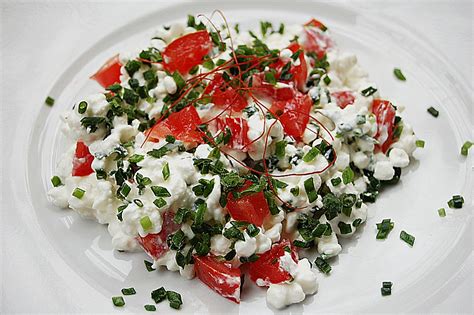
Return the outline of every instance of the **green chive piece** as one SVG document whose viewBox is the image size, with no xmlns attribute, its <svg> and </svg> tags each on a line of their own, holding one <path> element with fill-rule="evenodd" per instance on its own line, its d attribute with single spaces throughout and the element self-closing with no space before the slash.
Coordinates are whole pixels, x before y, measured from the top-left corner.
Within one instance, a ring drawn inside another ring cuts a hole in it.
<svg viewBox="0 0 474 315">
<path fill-rule="evenodd" d="M 342 174 L 342 180 L 345 185 L 349 184 L 350 183 L 354 180 L 354 175 L 355 175 L 353 171 L 350 166 L 347 166 L 344 170 Z"/>
<path fill-rule="evenodd" d="M 377 92 L 377 89 L 371 86 L 369 86 L 369 87 L 361 91 L 361 94 L 366 97 L 368 97 L 372 95 L 376 92 Z"/>
<path fill-rule="evenodd" d="M 326 75 L 323 79 L 324 83 L 327 85 L 328 85 L 332 82 L 331 81 L 330 77 Z"/>
<path fill-rule="evenodd" d="M 474 144 L 474 143 L 470 141 L 467 141 L 462 145 L 461 150 L 461 155 L 466 156 L 468 155 L 470 149 Z"/>
<path fill-rule="evenodd" d="M 351 233 L 352 231 L 352 229 L 351 224 L 347 224 L 341 221 L 338 224 L 338 226 L 342 235 Z"/>
<path fill-rule="evenodd" d="M 416 140 L 415 145 L 416 143 L 416 147 L 420 148 L 424 148 L 425 146 L 425 141 L 423 140 Z"/>
<path fill-rule="evenodd" d="M 339 185 L 342 181 L 340 177 L 335 177 L 337 178 L 332 178 L 331 180 L 331 184 L 335 187 Z"/>
<path fill-rule="evenodd" d="M 399 68 L 395 68 L 393 71 L 393 72 L 397 79 L 398 79 L 402 81 L 406 81 L 406 79 L 402 72 Z"/>
<path fill-rule="evenodd" d="M 275 77 L 273 72 L 265 72 L 265 81 L 271 84 L 272 85 L 276 85 L 277 81 Z"/>
<path fill-rule="evenodd" d="M 143 207 L 144 204 L 143 203 L 140 199 L 134 199 L 133 202 L 139 207 Z"/>
<path fill-rule="evenodd" d="M 157 198 L 153 203 L 159 208 L 162 208 L 167 205 L 167 204 L 166 200 L 160 197 L 161 198 Z"/>
<path fill-rule="evenodd" d="M 151 298 L 155 301 L 153 302 L 157 303 L 157 304 L 161 302 L 167 298 L 167 293 L 163 286 L 151 292 Z"/>
<path fill-rule="evenodd" d="M 175 309 L 180 309 L 181 305 L 183 304 L 181 296 L 179 293 L 172 291 L 167 291 L 167 298 L 169 302 L 170 307 L 174 308 Z"/>
<path fill-rule="evenodd" d="M 45 104 L 47 104 L 49 106 L 53 106 L 55 102 L 54 98 L 53 98 L 49 96 L 47 96 L 47 98 L 45 100 Z"/>
<path fill-rule="evenodd" d="M 153 263 L 146 260 L 144 260 L 144 263 L 147 270 L 149 272 L 156 270 L 156 269 L 153 268 Z"/>
<path fill-rule="evenodd" d="M 115 306 L 119 307 L 123 307 L 125 304 L 125 302 L 122 296 L 114 296 L 113 298 L 112 296 L 112 301 L 114 305 Z"/>
<path fill-rule="evenodd" d="M 308 163 L 314 160 L 320 152 L 318 148 L 314 147 L 312 147 L 302 158 L 304 162 Z"/>
<path fill-rule="evenodd" d="M 163 178 L 165 181 L 170 177 L 170 173 L 169 164 L 170 163 L 166 162 L 163 167 L 162 172 Z"/>
<path fill-rule="evenodd" d="M 144 309 L 147 311 L 156 311 L 156 306 L 148 304 L 146 305 L 144 305 Z"/>
<path fill-rule="evenodd" d="M 175 71 L 172 75 L 173 78 L 178 88 L 178 90 L 180 90 L 185 87 L 186 83 L 182 76 L 177 72 Z"/>
<path fill-rule="evenodd" d="M 281 159 L 282 158 L 285 156 L 285 149 L 287 144 L 286 141 L 282 140 L 280 141 L 278 141 L 275 145 L 275 155 L 279 158 Z"/>
<path fill-rule="evenodd" d="M 382 282 L 382 286 L 381 291 L 382 296 L 386 296 L 391 295 L 392 282 L 387 281 L 383 281 L 385 282 Z"/>
<path fill-rule="evenodd" d="M 53 176 L 51 179 L 51 182 L 54 187 L 57 187 L 62 185 L 61 179 L 57 176 Z"/>
<path fill-rule="evenodd" d="M 437 117 L 439 116 L 439 111 L 437 110 L 433 107 L 429 107 L 427 110 L 432 116 Z"/>
<path fill-rule="evenodd" d="M 160 186 L 151 186 L 151 188 L 156 197 L 171 197 L 171 195 L 168 190 L 164 187 Z"/>
<path fill-rule="evenodd" d="M 123 295 L 132 295 L 136 294 L 136 292 L 134 288 L 132 287 L 130 288 L 122 288 L 121 291 Z"/>
<path fill-rule="evenodd" d="M 393 283 L 389 281 L 386 281 L 382 282 L 382 287 L 385 288 L 391 288 L 393 284 Z"/>
<path fill-rule="evenodd" d="M 81 101 L 78 105 L 78 113 L 83 114 L 86 112 L 88 105 L 88 103 L 84 101 Z"/>
<path fill-rule="evenodd" d="M 73 196 L 79 199 L 82 199 L 85 193 L 85 190 L 82 189 L 77 187 L 78 188 L 75 188 L 72 194 L 72 196 Z"/>
<path fill-rule="evenodd" d="M 315 264 L 319 270 L 325 274 L 329 274 L 330 273 L 332 269 L 328 262 L 324 259 L 321 257 L 317 257 L 315 261 Z"/>
<path fill-rule="evenodd" d="M 448 201 L 448 205 L 450 208 L 454 208 L 458 209 L 462 208 L 464 203 L 464 199 L 462 196 L 458 195 L 454 195 L 451 200 Z"/>
<path fill-rule="evenodd" d="M 131 187 L 129 186 L 125 183 L 123 183 L 118 192 L 119 194 L 120 195 L 125 198 L 126 197 L 127 197 L 131 190 Z"/>
<path fill-rule="evenodd" d="M 129 162 L 132 163 L 137 163 L 143 160 L 144 158 L 144 156 L 143 155 L 135 154 L 131 156 L 130 155 Z"/>
<path fill-rule="evenodd" d="M 304 181 L 304 186 L 306 193 L 308 197 L 308 201 L 311 203 L 315 201 L 317 198 L 317 193 L 314 186 L 313 178 L 311 177 Z"/>
<path fill-rule="evenodd" d="M 446 216 L 446 212 L 445 208 L 440 208 L 439 210 L 438 208 L 438 213 L 440 217 L 444 217 Z"/>
<path fill-rule="evenodd" d="M 415 237 L 409 234 L 403 230 L 402 230 L 400 234 L 400 239 L 404 241 L 411 246 L 413 246 L 415 241 Z"/>
<path fill-rule="evenodd" d="M 378 232 L 376 236 L 376 239 L 386 239 L 389 233 L 390 233 L 394 226 L 394 223 L 390 221 L 392 220 L 390 219 L 383 219 L 381 223 L 378 223 L 376 224 Z"/>
<path fill-rule="evenodd" d="M 150 219 L 149 216 L 145 216 L 140 219 L 140 223 L 144 231 L 146 231 L 152 228 L 153 226 L 153 224 Z"/>
<path fill-rule="evenodd" d="M 176 138 L 175 137 L 171 135 L 167 135 L 165 138 L 166 142 L 173 144 L 176 140 Z"/>
</svg>

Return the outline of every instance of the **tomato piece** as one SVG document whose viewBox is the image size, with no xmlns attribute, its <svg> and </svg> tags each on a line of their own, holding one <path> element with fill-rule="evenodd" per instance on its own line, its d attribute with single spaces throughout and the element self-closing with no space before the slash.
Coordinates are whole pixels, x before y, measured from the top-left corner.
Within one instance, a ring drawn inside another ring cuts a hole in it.
<svg viewBox="0 0 474 315">
<path fill-rule="evenodd" d="M 179 140 L 190 143 L 202 143 L 202 134 L 197 129 L 202 122 L 196 110 L 193 106 L 187 106 L 180 111 L 171 114 L 164 120 L 158 123 L 148 131 L 149 141 L 159 142 L 159 138 L 164 138 L 168 135 L 172 135 Z"/>
<path fill-rule="evenodd" d="M 343 109 L 349 105 L 353 104 L 355 100 L 355 98 L 354 94 L 350 91 L 336 91 L 338 92 L 333 92 L 331 93 L 331 97 L 335 99 L 338 106 Z"/>
<path fill-rule="evenodd" d="M 85 176 L 89 175 L 94 172 L 91 166 L 94 159 L 94 156 L 90 153 L 89 149 L 85 143 L 79 140 L 76 144 L 75 154 L 72 163 L 73 164 L 72 169 L 72 176 Z"/>
<path fill-rule="evenodd" d="M 147 254 L 154 259 L 158 259 L 164 255 L 169 249 L 166 241 L 168 236 L 178 230 L 181 227 L 175 223 L 173 219 L 175 214 L 171 211 L 168 211 L 163 214 L 163 219 L 162 230 L 158 233 L 148 234 L 144 237 L 140 236 L 137 237 L 137 240 Z"/>
<path fill-rule="evenodd" d="M 255 96 L 264 98 L 272 100 L 287 100 L 294 97 L 294 89 L 290 87 L 286 87 L 278 88 L 270 84 L 263 81 L 263 73 L 253 75 L 252 80 L 252 86 L 251 91 Z"/>
<path fill-rule="evenodd" d="M 245 148 L 250 142 L 247 134 L 249 129 L 248 124 L 246 119 L 240 118 L 227 117 L 223 119 L 219 118 L 217 120 L 217 130 L 224 130 L 226 127 L 230 129 L 231 133 L 231 137 L 229 145 L 232 149 L 241 150 Z"/>
<path fill-rule="evenodd" d="M 212 45 L 208 31 L 202 30 L 193 33 L 187 34 L 176 39 L 166 46 L 162 53 L 164 69 L 170 72 L 178 71 L 182 74 L 187 74 L 191 68 L 202 63 L 203 59 L 212 49 Z"/>
<path fill-rule="evenodd" d="M 302 45 L 305 51 L 310 52 L 314 52 L 319 59 L 323 58 L 329 48 L 330 49 L 333 45 L 333 43 L 329 36 L 319 28 L 313 27 L 308 27 L 304 29 L 305 35 L 303 39 Z"/>
<path fill-rule="evenodd" d="M 304 26 L 309 26 L 318 28 L 322 30 L 323 31 L 327 30 L 327 27 L 322 23 L 318 20 L 314 18 L 311 19 L 311 20 L 304 24 Z"/>
<path fill-rule="evenodd" d="M 204 95 L 210 95 L 219 90 L 225 85 L 225 81 L 221 73 L 215 73 L 212 79 L 206 87 L 203 92 Z"/>
<path fill-rule="evenodd" d="M 299 60 L 300 64 L 297 66 L 293 66 L 291 67 L 289 72 L 293 75 L 293 82 L 295 82 L 297 88 L 301 91 L 303 91 L 306 85 L 307 78 L 308 74 L 307 65 L 305 57 L 304 52 L 302 51 L 299 56 Z M 301 46 L 297 43 L 296 42 L 291 44 L 288 48 L 289 49 L 294 53 L 300 49 L 301 49 Z"/>
<path fill-rule="evenodd" d="M 101 86 L 105 88 L 115 83 L 120 83 L 120 74 L 121 76 L 120 70 L 122 66 L 119 59 L 118 54 L 108 60 L 95 74 L 91 76 L 91 80 L 92 79 L 98 82 Z"/>
<path fill-rule="evenodd" d="M 289 272 L 281 267 L 280 263 L 280 259 L 288 249 L 291 253 L 291 256 L 294 262 L 298 262 L 297 254 L 295 249 L 288 240 L 282 240 L 280 243 L 274 244 L 270 250 L 260 255 L 259 259 L 249 264 L 249 275 L 251 280 L 255 282 L 259 279 L 267 286 L 271 283 L 275 284 L 290 280 L 292 277 Z"/>
<path fill-rule="evenodd" d="M 396 112 L 393 106 L 390 101 L 385 100 L 375 99 L 372 105 L 372 111 L 376 117 L 377 127 L 377 132 L 375 136 L 379 143 L 376 147 L 384 153 L 385 153 L 393 142 L 393 133 L 395 120 L 395 116 Z"/>
<path fill-rule="evenodd" d="M 246 98 L 239 93 L 232 87 L 228 87 L 224 92 L 219 90 L 214 93 L 212 97 L 212 102 L 219 107 L 228 108 L 234 111 L 239 112 L 247 106 L 247 102 Z"/>
<path fill-rule="evenodd" d="M 232 266 L 229 262 L 224 261 L 222 262 L 218 261 L 215 257 L 209 256 L 199 257 L 201 256 L 194 256 L 194 268 L 196 275 L 203 283 L 222 296 L 236 303 L 240 304 L 240 294 L 242 281 L 240 269 Z"/>
<path fill-rule="evenodd" d="M 237 199 L 233 195 L 231 191 L 228 195 L 228 199 L 226 207 L 232 218 L 239 221 L 245 221 L 260 226 L 262 225 L 265 218 L 270 212 L 266 199 L 263 192 L 259 192 L 250 194 Z M 252 181 L 246 181 L 244 185 L 238 191 L 240 192 L 252 185 Z"/>
<path fill-rule="evenodd" d="M 283 127 L 285 133 L 297 139 L 299 139 L 303 134 L 309 121 L 309 114 L 313 103 L 309 95 L 296 91 L 294 98 L 288 100 L 278 101 L 274 101 L 270 110 L 274 115 L 279 116 L 279 120 Z"/>
</svg>

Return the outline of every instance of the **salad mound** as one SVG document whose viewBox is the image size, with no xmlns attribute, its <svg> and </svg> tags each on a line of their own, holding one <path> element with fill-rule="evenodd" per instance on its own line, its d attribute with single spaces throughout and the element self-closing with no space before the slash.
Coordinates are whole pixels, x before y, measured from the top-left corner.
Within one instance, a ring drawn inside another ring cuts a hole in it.
<svg viewBox="0 0 474 315">
<path fill-rule="evenodd" d="M 409 165 L 417 140 L 411 127 L 401 117 L 403 107 L 381 97 L 377 87 L 360 67 L 354 55 L 339 51 L 326 26 L 314 18 L 304 25 L 276 25 L 263 21 L 257 30 L 241 31 L 238 24 L 230 26 L 226 23 L 219 27 L 203 17 L 189 16 L 187 23 L 161 27 L 152 38 L 149 47 L 132 53 L 122 53 L 112 58 L 91 77 L 102 86 L 102 90 L 79 101 L 63 117 L 63 130 L 71 145 L 59 163 L 49 195 L 55 205 L 71 209 L 108 227 L 114 248 L 123 251 L 144 250 L 154 261 L 154 266 L 164 266 L 188 279 L 197 278 L 223 297 L 240 304 L 241 283 L 246 276 L 258 286 L 267 287 L 267 302 L 277 308 L 300 302 L 318 290 L 317 273 L 330 273 L 330 259 L 341 252 L 340 237 L 350 237 L 367 219 L 367 203 L 374 203 L 382 186 L 395 184 L 401 176 L 401 169 Z M 318 254 L 314 265 L 303 255 Z"/>
</svg>

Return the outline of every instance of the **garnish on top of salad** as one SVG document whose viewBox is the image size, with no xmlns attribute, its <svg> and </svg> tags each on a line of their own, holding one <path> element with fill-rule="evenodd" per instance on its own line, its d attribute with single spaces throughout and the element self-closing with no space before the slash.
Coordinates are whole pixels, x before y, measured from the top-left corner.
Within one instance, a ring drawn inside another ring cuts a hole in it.
<svg viewBox="0 0 474 315">
<path fill-rule="evenodd" d="M 397 183 L 418 144 L 412 129 L 401 117 L 403 107 L 381 97 L 377 87 L 360 67 L 354 55 L 340 52 L 325 25 L 314 19 L 303 25 L 275 25 L 262 21 L 258 30 L 243 31 L 226 23 L 219 27 L 202 17 L 189 16 L 187 23 L 161 27 L 152 39 L 149 47 L 131 54 L 120 54 L 110 59 L 92 78 L 105 89 L 80 101 L 63 116 L 64 133 L 71 141 L 71 146 L 59 163 L 49 195 L 55 205 L 72 209 L 107 226 L 115 249 L 125 251 L 144 250 L 154 261 L 153 267 L 164 266 L 188 279 L 196 277 L 220 295 L 236 303 L 241 302 L 242 266 L 247 264 L 248 276 L 257 286 L 268 287 L 267 302 L 277 308 L 300 302 L 318 290 L 317 274 L 332 271 L 328 260 L 341 252 L 338 237 L 350 237 L 367 219 L 367 203 L 374 202 L 383 186 Z M 302 254 L 301 249 L 314 249 L 319 255 L 314 266 Z M 389 220 L 378 227 L 381 238 L 385 238 L 393 227 Z M 402 239 L 411 244 L 413 237 L 405 232 Z"/>
</svg>

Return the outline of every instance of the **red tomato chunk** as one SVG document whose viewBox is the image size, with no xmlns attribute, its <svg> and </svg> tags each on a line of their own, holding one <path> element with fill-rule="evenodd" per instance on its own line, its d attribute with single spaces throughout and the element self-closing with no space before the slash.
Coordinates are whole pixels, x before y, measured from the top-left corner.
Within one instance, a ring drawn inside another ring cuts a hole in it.
<svg viewBox="0 0 474 315">
<path fill-rule="evenodd" d="M 94 159 L 93 155 L 90 152 L 86 144 L 79 140 L 76 144 L 75 154 L 73 159 L 72 172 L 72 176 L 86 176 L 91 174 L 94 172 L 91 166 Z"/>
<path fill-rule="evenodd" d="M 395 117 L 395 109 L 390 101 L 385 100 L 375 99 L 372 105 L 372 111 L 376 117 L 377 127 L 377 132 L 375 137 L 380 143 L 375 147 L 385 153 L 393 142 L 393 136 Z"/>
<path fill-rule="evenodd" d="M 92 79 L 98 82 L 101 86 L 105 88 L 115 83 L 120 83 L 120 74 L 121 64 L 117 55 L 107 61 L 91 78 Z"/>
</svg>

